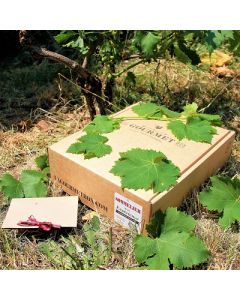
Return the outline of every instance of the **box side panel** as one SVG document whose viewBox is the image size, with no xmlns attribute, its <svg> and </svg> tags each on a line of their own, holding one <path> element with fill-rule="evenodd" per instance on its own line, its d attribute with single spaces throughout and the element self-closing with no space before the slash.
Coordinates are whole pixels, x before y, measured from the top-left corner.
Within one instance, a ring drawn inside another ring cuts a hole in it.
<svg viewBox="0 0 240 300">
<path fill-rule="evenodd" d="M 216 172 L 225 162 L 229 157 L 231 153 L 232 146 L 234 139 L 234 133 L 230 132 L 228 136 L 220 143 L 205 156 L 201 159 L 184 174 L 181 178 L 178 184 L 158 198 L 156 197 L 152 199 L 152 213 L 156 212 L 159 209 L 164 210 L 168 207 L 176 207 L 180 205 L 183 200 L 192 189 L 200 186 L 202 182 L 208 178 Z"/>
<path fill-rule="evenodd" d="M 52 180 L 59 183 L 64 191 L 71 195 L 78 195 L 82 203 L 104 215 L 114 220 L 114 199 L 116 199 L 116 193 L 124 198 L 125 197 L 128 199 L 141 206 L 142 210 L 141 225 L 141 230 L 143 229 L 146 223 L 148 223 L 151 213 L 151 204 L 138 197 L 127 190 L 125 190 L 102 177 L 81 166 L 73 161 L 50 149 L 48 149 L 49 156 L 50 170 Z"/>
</svg>

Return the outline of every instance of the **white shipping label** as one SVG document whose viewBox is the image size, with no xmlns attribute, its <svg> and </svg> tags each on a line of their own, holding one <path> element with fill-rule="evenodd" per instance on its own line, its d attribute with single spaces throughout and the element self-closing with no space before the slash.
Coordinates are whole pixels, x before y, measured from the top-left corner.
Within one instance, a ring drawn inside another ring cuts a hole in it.
<svg viewBox="0 0 240 300">
<path fill-rule="evenodd" d="M 143 210 L 142 206 L 115 192 L 114 197 L 114 221 L 119 224 L 126 228 L 136 228 L 139 233 L 140 233 L 142 218 L 142 210 Z"/>
</svg>

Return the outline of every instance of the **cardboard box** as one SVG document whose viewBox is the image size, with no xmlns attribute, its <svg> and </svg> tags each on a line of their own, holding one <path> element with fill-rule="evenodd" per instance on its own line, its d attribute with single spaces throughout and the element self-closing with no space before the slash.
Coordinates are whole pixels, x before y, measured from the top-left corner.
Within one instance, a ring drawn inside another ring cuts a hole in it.
<svg viewBox="0 0 240 300">
<path fill-rule="evenodd" d="M 101 158 L 84 159 L 83 155 L 65 153 L 69 146 L 86 133 L 81 131 L 71 135 L 56 143 L 49 147 L 49 158 L 51 174 L 52 179 L 58 181 L 61 185 L 64 191 L 71 195 L 78 195 L 82 203 L 117 222 L 125 227 L 136 225 L 139 231 L 143 231 L 145 226 L 149 221 L 154 212 L 160 209 L 164 210 L 168 207 L 175 206 L 179 206 L 190 190 L 198 186 L 224 164 L 231 152 L 232 145 L 234 138 L 234 132 L 221 128 L 217 127 L 217 133 L 213 139 L 212 144 L 202 143 L 186 140 L 178 141 L 167 127 L 167 122 L 154 120 L 136 120 L 135 118 L 123 121 L 119 129 L 107 134 L 109 141 L 107 142 L 113 149 L 112 153 Z M 119 152 L 124 152 L 132 148 L 138 147 L 145 149 L 151 149 L 163 152 L 181 171 L 181 175 L 176 185 L 167 191 L 160 193 L 155 193 L 151 190 L 147 191 L 141 189 L 137 190 L 121 188 L 120 177 L 116 176 L 109 172 L 116 161 L 119 157 Z M 136 116 L 131 106 L 113 116 L 117 117 L 126 116 L 130 118 Z"/>
</svg>

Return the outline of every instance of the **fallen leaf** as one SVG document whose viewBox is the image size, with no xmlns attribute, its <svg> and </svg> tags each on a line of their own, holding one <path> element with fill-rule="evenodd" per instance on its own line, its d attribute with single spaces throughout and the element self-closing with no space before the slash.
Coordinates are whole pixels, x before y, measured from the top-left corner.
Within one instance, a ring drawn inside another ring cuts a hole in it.
<svg viewBox="0 0 240 300">
<path fill-rule="evenodd" d="M 227 65 L 231 63 L 233 58 L 232 56 L 223 52 L 219 50 L 215 50 L 211 55 L 207 54 L 204 54 L 200 57 L 202 65 L 203 64 L 205 64 L 218 67 L 223 67 L 221 66 Z"/>
<path fill-rule="evenodd" d="M 92 219 L 93 219 L 94 216 L 97 216 L 97 213 L 94 211 L 91 212 L 86 214 L 82 217 L 83 222 L 84 221 L 88 221 Z"/>
<path fill-rule="evenodd" d="M 48 131 L 49 129 L 49 125 L 46 121 L 42 120 L 41 120 L 34 126 L 36 127 L 43 131 Z"/>
<path fill-rule="evenodd" d="M 219 67 L 213 66 L 211 67 L 210 68 L 211 72 L 215 75 L 221 77 L 232 77 L 236 76 L 240 77 L 240 73 L 239 70 L 237 70 L 229 69 L 229 68 L 225 66 Z"/>
</svg>

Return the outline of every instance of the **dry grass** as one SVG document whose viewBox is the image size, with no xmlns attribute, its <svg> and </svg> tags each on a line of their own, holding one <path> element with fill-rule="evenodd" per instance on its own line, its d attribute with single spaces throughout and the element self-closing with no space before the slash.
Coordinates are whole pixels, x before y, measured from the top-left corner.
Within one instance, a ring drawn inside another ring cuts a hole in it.
<svg viewBox="0 0 240 300">
<path fill-rule="evenodd" d="M 132 94 L 137 91 L 136 101 L 148 96 L 155 98 L 159 102 L 167 104 L 171 108 L 179 109 L 187 101 L 196 100 L 203 108 L 212 102 L 207 112 L 223 114 L 224 125 L 239 132 L 240 114 L 239 115 L 240 81 L 235 80 L 231 81 L 217 78 L 207 72 L 195 71 L 178 64 L 174 61 L 159 64 L 141 65 L 134 69 L 137 75 L 137 86 L 131 90 Z M 34 158 L 46 152 L 46 147 L 67 135 L 77 131 L 85 125 L 89 120 L 84 107 L 74 109 L 69 113 L 64 105 L 68 102 L 65 98 L 63 105 L 59 104 L 56 111 L 49 112 L 39 109 L 34 111 L 30 128 L 26 127 L 20 129 L 13 126 L 11 130 L 0 131 L 0 176 L 6 172 L 18 176 L 23 169 L 34 167 Z M 240 240 L 239 227 L 224 231 L 217 225 L 216 214 L 211 213 L 202 207 L 198 200 L 197 191 L 193 191 L 184 202 L 180 209 L 193 216 L 197 221 L 196 234 L 203 239 L 211 253 L 211 257 L 207 263 L 196 268 L 201 269 L 240 269 Z M 59 236 L 48 236 L 40 235 L 36 232 L 21 232 L 13 230 L 0 230 L 0 269 L 53 269 L 58 267 L 48 258 L 39 251 L 39 242 L 49 239 L 59 242 Z M 100 268 L 107 269 L 131 269 L 137 266 L 133 253 L 133 247 L 132 243 L 135 233 L 126 230 L 104 218 L 100 217 L 101 224 L 100 237 L 109 244 L 109 234 L 112 230 L 112 252 L 110 261 Z M 235 142 L 232 155 L 220 173 L 231 177 L 240 175 L 240 142 L 237 137 Z M 65 237 L 71 235 L 77 239 L 81 238 L 83 222 L 81 218 L 89 209 L 80 204 L 79 208 L 78 229 L 74 230 L 61 232 Z M 8 206 L 6 199 L 0 194 L 0 223 L 3 219 Z M 49 189 L 51 195 L 57 196 L 64 194 L 58 186 L 52 183 Z M 47 131 L 42 130 L 35 126 L 40 119 L 48 123 Z M 129 91 L 121 91 L 122 98 L 130 96 L 123 101 L 133 102 Z M 116 106 L 123 107 L 125 102 L 116 102 Z M 200 189 L 210 184 L 206 181 Z M 119 79 L 119 87 L 123 83 Z M 155 93 L 151 92 L 154 87 Z"/>
</svg>

